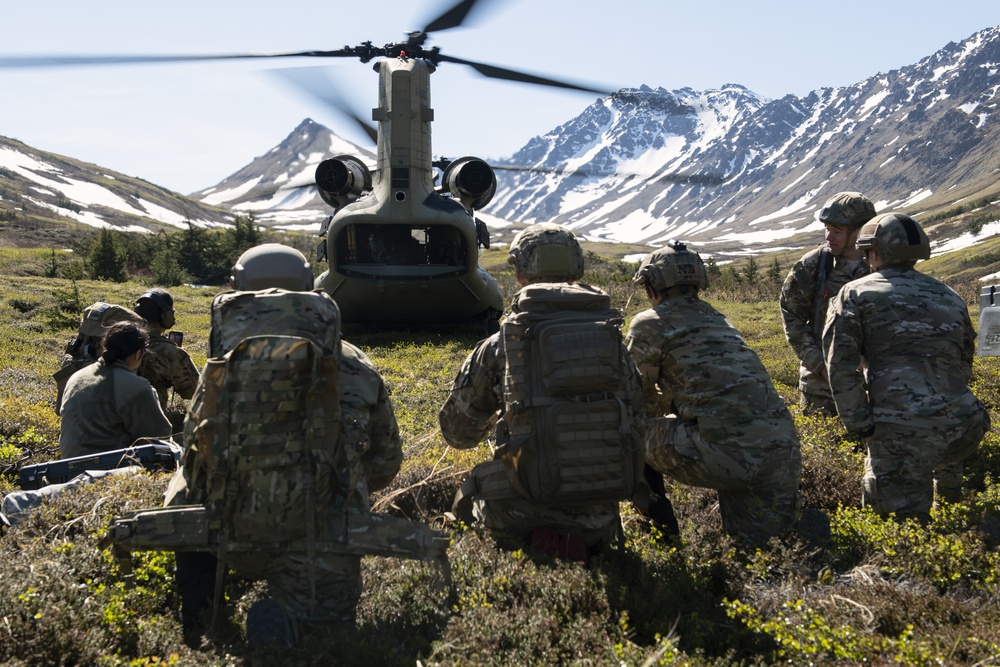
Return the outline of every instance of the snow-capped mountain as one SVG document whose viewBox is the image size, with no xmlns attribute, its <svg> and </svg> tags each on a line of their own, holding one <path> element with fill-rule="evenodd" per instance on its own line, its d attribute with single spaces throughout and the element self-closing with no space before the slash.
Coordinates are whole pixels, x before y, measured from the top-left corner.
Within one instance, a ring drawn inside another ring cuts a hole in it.
<svg viewBox="0 0 1000 667">
<path fill-rule="evenodd" d="M 316 166 L 324 159 L 346 154 L 357 157 L 374 168 L 375 156 L 369 151 L 341 138 L 325 127 L 307 118 L 277 146 L 213 187 L 194 193 L 193 197 L 212 205 L 225 207 L 239 213 L 254 213 L 258 222 L 264 225 L 290 229 L 316 230 L 321 222 L 332 212 L 313 185 Z"/>
<path fill-rule="evenodd" d="M 902 209 L 917 215 L 990 191 L 1000 176 L 1000 27 L 979 32 L 960 44 L 950 44 L 917 64 L 880 74 L 847 88 L 824 88 L 805 96 L 766 100 L 736 84 L 705 92 L 648 88 L 625 89 L 592 105 L 576 118 L 530 142 L 501 165 L 527 166 L 536 172 L 501 172 L 499 192 L 487 210 L 495 215 L 524 223 L 547 221 L 563 224 L 591 238 L 658 244 L 675 237 L 699 243 L 773 244 L 812 227 L 813 213 L 829 195 L 840 190 L 861 190 L 877 202 L 878 209 Z M 717 184 L 703 182 L 714 177 L 723 181 Z"/>
<path fill-rule="evenodd" d="M 643 241 L 655 236 L 673 221 L 681 221 L 685 232 L 695 231 L 700 225 L 684 225 L 682 219 L 692 204 L 681 201 L 713 197 L 719 184 L 737 165 L 709 163 L 711 151 L 736 128 L 744 125 L 766 105 L 766 101 L 741 86 L 731 85 L 719 90 L 698 92 L 688 89 L 673 91 L 649 88 L 625 89 L 592 105 L 577 117 L 542 137 L 536 137 L 510 158 L 501 162 L 500 190 L 488 209 L 495 214 L 522 222 L 554 221 L 592 235 L 619 241 Z M 537 171 L 515 171 L 521 165 Z"/>
<path fill-rule="evenodd" d="M 36 227 L 48 223 L 72 221 L 95 227 L 110 227 L 124 231 L 155 232 L 165 228 L 186 228 L 188 223 L 200 227 L 218 227 L 232 224 L 232 213 L 170 191 L 138 178 L 128 176 L 88 163 L 36 149 L 15 140 L 0 137 L 0 219 Z"/>
</svg>

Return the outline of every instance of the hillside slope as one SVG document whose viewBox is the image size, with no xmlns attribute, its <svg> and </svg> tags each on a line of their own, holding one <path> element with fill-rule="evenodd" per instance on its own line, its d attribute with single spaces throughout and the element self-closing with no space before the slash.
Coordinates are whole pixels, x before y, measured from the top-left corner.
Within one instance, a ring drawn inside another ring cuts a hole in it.
<svg viewBox="0 0 1000 667">
<path fill-rule="evenodd" d="M 155 232 L 165 228 L 184 228 L 190 223 L 199 227 L 216 227 L 231 224 L 232 214 L 222 209 L 170 191 L 138 178 L 128 176 L 79 160 L 42 151 L 12 139 L 0 137 L 0 220 L 9 225 L 59 227 L 73 222 L 93 227 L 110 227 L 124 231 Z"/>
</svg>

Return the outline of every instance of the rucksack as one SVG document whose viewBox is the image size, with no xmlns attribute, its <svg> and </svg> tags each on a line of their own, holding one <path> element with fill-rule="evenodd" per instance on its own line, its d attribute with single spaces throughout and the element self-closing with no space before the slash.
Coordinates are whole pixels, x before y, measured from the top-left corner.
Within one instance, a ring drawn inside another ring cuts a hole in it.
<svg viewBox="0 0 1000 667">
<path fill-rule="evenodd" d="M 191 436 L 205 473 L 206 504 L 210 527 L 219 530 L 220 557 L 228 551 L 250 551 L 266 546 L 312 552 L 340 486 L 338 471 L 345 459 L 340 445 L 340 408 L 338 386 L 340 337 L 339 309 L 325 293 L 267 290 L 219 295 L 212 304 L 213 349 L 192 402 L 185 430 Z"/>
<path fill-rule="evenodd" d="M 501 326 L 501 350 L 505 363 L 503 378 L 504 414 L 498 424 L 497 441 L 512 485 L 524 497 L 546 504 L 567 505 L 620 501 L 632 498 L 640 483 L 645 457 L 640 435 L 633 427 L 632 415 L 642 407 L 630 405 L 626 391 L 627 363 L 621 337 L 622 316 L 604 292 L 590 286 L 555 283 L 528 285 L 516 295 L 512 313 Z"/>
<path fill-rule="evenodd" d="M 60 370 L 53 374 L 57 387 L 56 413 L 60 413 L 62 396 L 69 377 L 77 371 L 97 361 L 100 357 L 100 343 L 106 329 L 117 322 L 130 321 L 145 326 L 145 321 L 135 312 L 122 306 L 101 302 L 97 302 L 84 309 L 77 335 L 67 344 Z"/>
</svg>

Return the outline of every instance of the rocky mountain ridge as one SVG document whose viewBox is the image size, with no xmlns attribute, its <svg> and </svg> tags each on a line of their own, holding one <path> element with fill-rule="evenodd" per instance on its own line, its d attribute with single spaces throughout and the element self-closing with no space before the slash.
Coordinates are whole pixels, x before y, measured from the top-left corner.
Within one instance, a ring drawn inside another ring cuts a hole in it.
<svg viewBox="0 0 1000 667">
<path fill-rule="evenodd" d="M 811 216 L 827 197 L 840 190 L 862 190 L 878 203 L 878 209 L 902 209 L 916 216 L 998 191 L 1000 168 L 1000 28 L 992 28 L 950 45 L 910 66 L 876 75 L 847 88 L 822 88 L 803 98 L 790 95 L 778 100 L 765 100 L 737 84 L 713 91 L 626 89 L 595 103 L 578 117 L 531 142 L 504 162 L 544 170 L 566 169 L 587 174 L 558 179 L 536 172 L 504 172 L 498 194 L 489 209 L 495 215 L 527 223 L 545 220 L 563 224 L 591 238 L 659 244 L 670 238 L 684 238 L 708 246 L 773 246 L 791 241 L 800 231 L 816 229 Z M 721 178 L 718 185 L 664 178 L 664 174 Z"/>
<path fill-rule="evenodd" d="M 315 230 L 332 211 L 313 186 L 315 167 L 324 159 L 346 154 L 359 157 L 374 169 L 375 155 L 368 150 L 341 138 L 327 128 L 308 118 L 301 122 L 282 142 L 241 169 L 214 186 L 192 194 L 195 198 L 210 204 L 225 207 L 237 213 L 253 212 L 261 224 L 280 226 L 284 229 Z"/>
</svg>

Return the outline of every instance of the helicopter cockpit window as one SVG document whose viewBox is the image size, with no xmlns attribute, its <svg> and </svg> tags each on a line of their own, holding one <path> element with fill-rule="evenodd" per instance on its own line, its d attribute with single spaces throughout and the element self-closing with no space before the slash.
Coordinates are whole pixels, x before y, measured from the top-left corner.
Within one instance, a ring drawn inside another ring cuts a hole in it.
<svg viewBox="0 0 1000 667">
<path fill-rule="evenodd" d="M 467 263 L 466 239 L 455 227 L 448 225 L 363 224 L 349 225 L 340 231 L 335 242 L 336 264 L 343 265 L 427 266 L 464 268 Z"/>
</svg>

